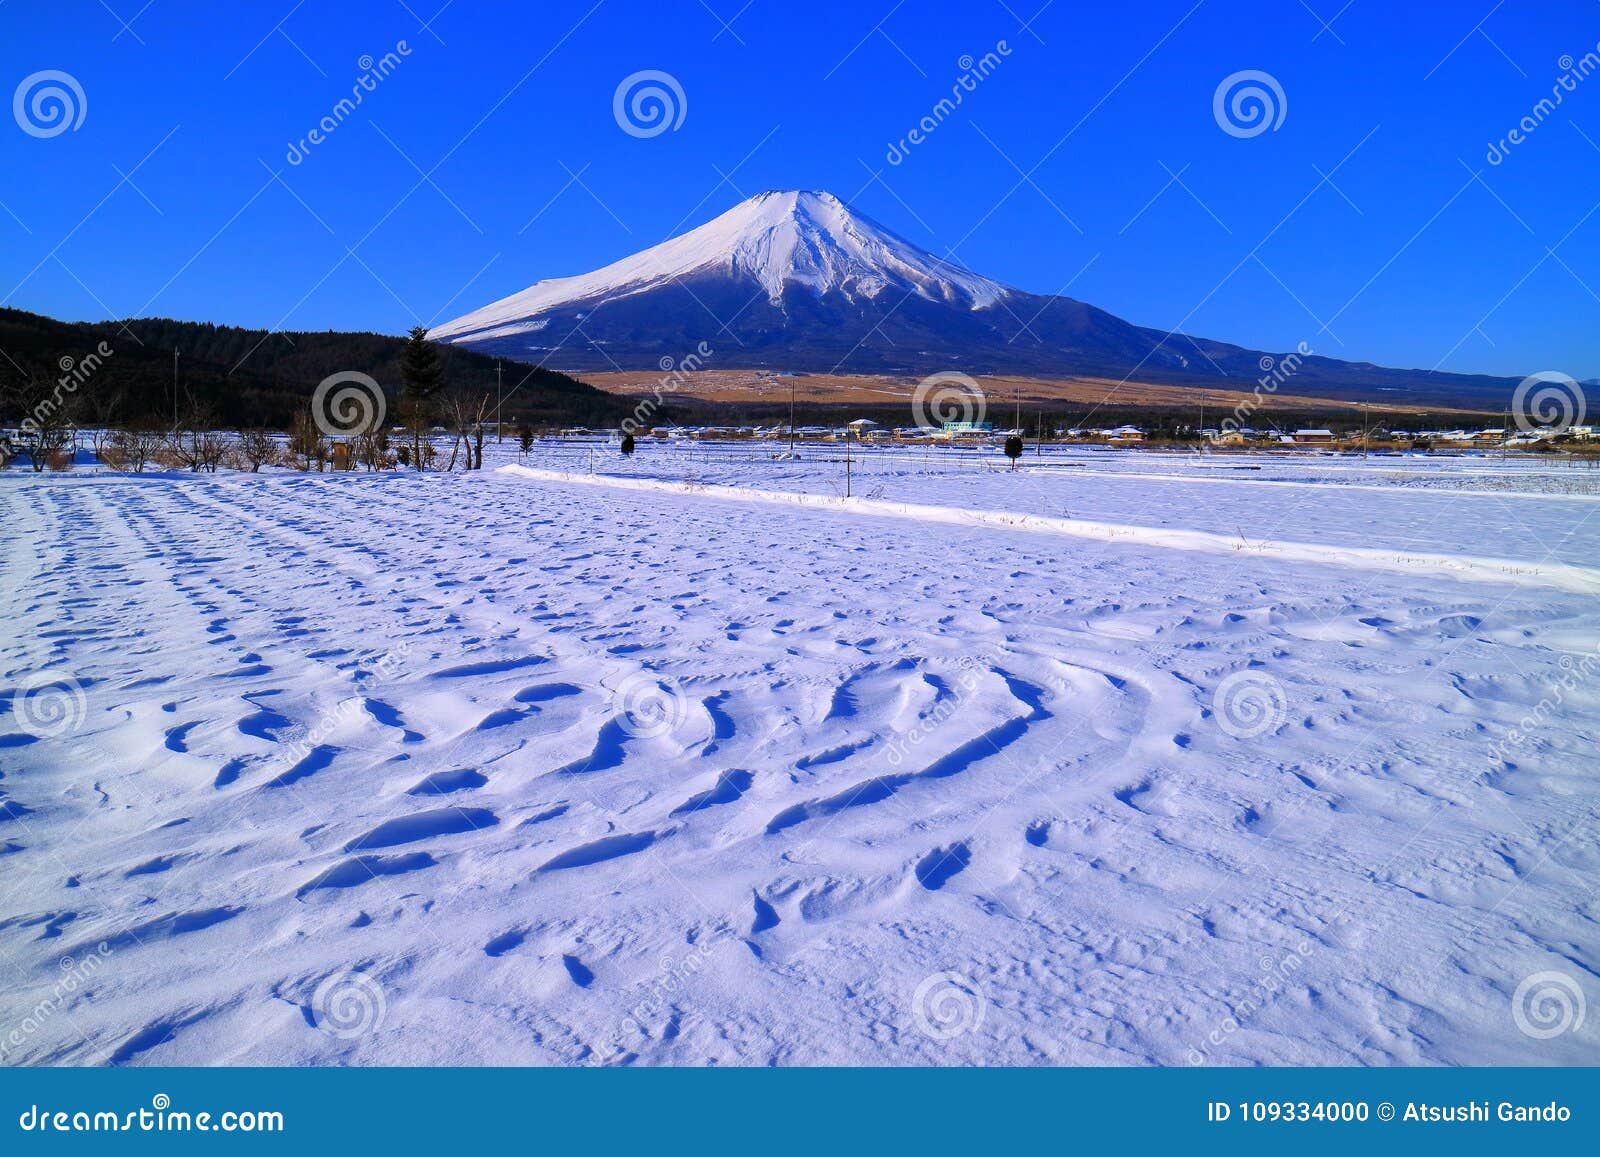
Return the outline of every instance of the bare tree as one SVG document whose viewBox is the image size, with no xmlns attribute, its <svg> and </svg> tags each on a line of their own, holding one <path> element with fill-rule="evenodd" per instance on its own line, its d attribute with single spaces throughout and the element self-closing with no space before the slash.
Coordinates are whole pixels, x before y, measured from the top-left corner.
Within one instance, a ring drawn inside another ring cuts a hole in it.
<svg viewBox="0 0 1600 1157">
<path fill-rule="evenodd" d="M 116 416 L 121 407 L 123 398 L 121 391 L 98 391 L 85 400 L 93 426 L 91 437 L 91 446 L 97 459 L 105 462 L 116 432 L 115 426 Z"/>
<path fill-rule="evenodd" d="M 18 433 L 11 440 L 11 454 L 16 455 L 26 454 L 34 471 L 40 473 L 76 445 L 76 425 L 74 419 L 81 400 L 58 384 L 46 381 L 30 380 L 9 389 L 2 408 L 19 412 L 23 415 Z"/>
<path fill-rule="evenodd" d="M 161 451 L 167 440 L 168 432 L 150 422 L 140 422 L 114 431 L 110 439 L 109 450 L 112 464 L 121 469 L 137 473 L 143 472 Z"/>
<path fill-rule="evenodd" d="M 487 392 L 474 397 L 468 391 L 452 391 L 447 397 L 445 407 L 453 438 L 450 463 L 446 470 L 453 470 L 459 450 L 465 449 L 465 470 L 482 469 L 482 449 L 491 399 Z"/>
<path fill-rule="evenodd" d="M 474 469 L 479 470 L 483 469 L 483 449 L 487 424 L 486 417 L 489 397 L 485 393 L 473 425 L 473 435 Z"/>
<path fill-rule="evenodd" d="M 359 462 L 369 471 L 385 469 L 394 464 L 395 459 L 391 457 L 388 431 L 382 427 L 352 436 L 350 453 L 352 463 Z"/>
<path fill-rule="evenodd" d="M 230 446 L 230 440 L 224 432 L 212 429 L 194 431 L 192 442 L 198 462 L 198 468 L 207 472 L 215 473 L 221 464 Z"/>
<path fill-rule="evenodd" d="M 192 405 L 170 436 L 167 448 L 169 455 L 176 464 L 193 472 L 215 472 L 227 448 L 227 439 L 216 427 L 215 414 L 205 405 Z"/>
<path fill-rule="evenodd" d="M 262 466 L 276 461 L 279 455 L 278 445 L 268 432 L 262 429 L 241 430 L 237 443 L 238 455 L 250 472 L 258 472 Z"/>
<path fill-rule="evenodd" d="M 314 465 L 319 473 L 324 470 L 330 455 L 330 448 L 320 429 L 316 424 L 308 410 L 295 414 L 289 433 L 289 451 L 299 469 L 308 471 Z"/>
<path fill-rule="evenodd" d="M 407 460 L 418 472 L 425 468 L 426 461 L 431 459 L 432 446 L 430 437 L 433 414 L 432 399 L 418 399 L 407 397 L 401 400 L 401 418 L 408 442 Z"/>
</svg>

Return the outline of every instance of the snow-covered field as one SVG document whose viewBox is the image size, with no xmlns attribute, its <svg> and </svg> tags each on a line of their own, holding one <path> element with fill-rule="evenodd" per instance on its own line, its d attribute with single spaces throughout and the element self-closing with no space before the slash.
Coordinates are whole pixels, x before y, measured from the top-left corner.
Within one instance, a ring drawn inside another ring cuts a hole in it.
<svg viewBox="0 0 1600 1157">
<path fill-rule="evenodd" d="M 1534 460 L 1190 457 L 1057 451 L 1010 473 L 995 455 L 873 450 L 852 461 L 849 502 L 838 448 L 774 463 L 765 449 L 643 445 L 639 454 L 544 444 L 517 470 L 461 475 L 0 475 L 0 550 L 7 624 L 0 664 L 0 1057 L 5 1063 L 1016 1064 L 1593 1064 L 1600 1016 L 1576 1013 L 1599 989 L 1600 492 L 1593 473 Z"/>
</svg>

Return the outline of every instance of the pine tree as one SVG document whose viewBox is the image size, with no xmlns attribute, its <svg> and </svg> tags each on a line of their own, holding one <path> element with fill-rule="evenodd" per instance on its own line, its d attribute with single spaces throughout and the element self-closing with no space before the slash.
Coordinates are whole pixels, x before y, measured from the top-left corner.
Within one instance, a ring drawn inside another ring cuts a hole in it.
<svg viewBox="0 0 1600 1157">
<path fill-rule="evenodd" d="M 410 458 L 416 470 L 422 471 L 429 456 L 424 453 L 423 443 L 431 424 L 434 396 L 444 384 L 444 375 L 437 348 L 427 340 L 427 329 L 418 325 L 411 330 L 400 358 L 402 385 L 402 417 L 412 442 Z"/>
<path fill-rule="evenodd" d="M 407 397 L 416 400 L 426 400 L 438 391 L 444 380 L 443 370 L 436 346 L 427 340 L 427 329 L 421 325 L 410 329 L 407 343 L 401 354 L 401 373 L 404 392 Z"/>
</svg>

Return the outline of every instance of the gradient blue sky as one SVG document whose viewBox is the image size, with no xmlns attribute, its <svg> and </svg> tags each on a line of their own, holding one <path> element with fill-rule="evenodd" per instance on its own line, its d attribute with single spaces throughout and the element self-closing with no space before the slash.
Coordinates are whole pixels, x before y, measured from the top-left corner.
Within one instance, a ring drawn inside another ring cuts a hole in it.
<svg viewBox="0 0 1600 1157">
<path fill-rule="evenodd" d="M 6 94 L 36 70 L 63 69 L 79 81 L 88 105 L 80 128 L 41 140 L 0 117 L 0 301 L 67 319 L 157 315 L 273 328 L 401 330 L 454 317 L 543 278 L 585 272 L 709 219 L 745 196 L 770 188 L 826 188 L 913 241 L 1023 290 L 1068 293 L 1134 321 L 1279 351 L 1306 340 L 1319 354 L 1398 366 L 1519 374 L 1545 370 L 1600 377 L 1600 72 L 1582 82 L 1497 166 L 1485 153 L 1553 90 L 1567 57 L 1581 58 L 1600 42 L 1600 4 L 1593 0 L 1386 2 L 1375 0 L 1211 0 L 1102 5 L 1034 0 L 904 1 L 554 0 L 536 5 L 433 0 L 208 4 L 134 0 L 12 0 L 0 7 Z M 669 71 L 687 94 L 682 127 L 646 140 L 621 131 L 611 108 L 618 81 L 642 68 Z M 1287 96 L 1282 126 L 1247 140 L 1225 134 L 1213 118 L 1212 95 L 1222 78 L 1245 68 L 1272 73 Z M 1011 54 L 904 162 L 888 165 L 885 151 L 952 89 L 964 55 L 981 56 L 1004 40 Z M 300 165 L 284 156 L 356 83 L 362 55 L 382 56 L 405 40 L 411 55 Z"/>
</svg>

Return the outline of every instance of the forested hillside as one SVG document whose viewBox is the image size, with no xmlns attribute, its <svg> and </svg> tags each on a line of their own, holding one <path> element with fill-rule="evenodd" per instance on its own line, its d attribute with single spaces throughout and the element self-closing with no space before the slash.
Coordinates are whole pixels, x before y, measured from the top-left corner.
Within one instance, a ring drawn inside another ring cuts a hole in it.
<svg viewBox="0 0 1600 1157">
<path fill-rule="evenodd" d="M 323 378 L 344 370 L 372 375 L 394 400 L 401 386 L 397 360 L 405 339 L 373 333 L 265 331 L 164 319 L 146 319 L 123 322 L 68 323 L 17 310 L 0 309 L 0 409 L 32 387 L 60 380 L 67 357 L 76 365 L 105 341 L 111 352 L 75 390 L 81 421 L 171 420 L 175 403 L 174 353 L 176 349 L 176 397 L 178 409 L 208 408 L 224 426 L 286 427 Z M 510 362 L 504 366 L 505 418 L 537 424 L 616 424 L 632 405 L 567 375 Z M 496 392 L 496 359 L 441 346 L 447 387 Z"/>
</svg>

